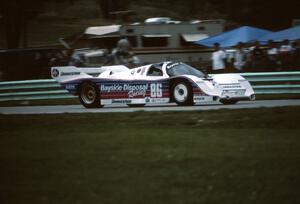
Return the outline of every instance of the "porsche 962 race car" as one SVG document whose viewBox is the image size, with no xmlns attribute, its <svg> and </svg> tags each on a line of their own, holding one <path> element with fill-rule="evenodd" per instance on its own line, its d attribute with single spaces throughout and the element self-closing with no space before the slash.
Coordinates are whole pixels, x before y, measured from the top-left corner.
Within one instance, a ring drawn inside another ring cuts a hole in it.
<svg viewBox="0 0 300 204">
<path fill-rule="evenodd" d="M 241 100 L 254 100 L 255 96 L 254 92 L 249 82 L 244 78 L 238 74 L 218 74 L 209 76 L 198 70 L 182 62 L 163 62 L 161 63 L 151 64 L 131 69 L 123 65 L 109 66 L 103 66 L 99 68 L 79 68 L 71 66 L 59 67 L 52 67 L 51 71 L 52 77 L 56 80 L 67 90 L 74 95 L 78 95 L 82 105 L 87 108 L 95 108 L 110 104 L 126 104 L 129 106 L 143 106 L 146 104 L 165 103 L 174 102 L 180 106 L 184 106 L 198 104 L 215 101 L 219 101 L 224 104 L 234 104 Z"/>
</svg>

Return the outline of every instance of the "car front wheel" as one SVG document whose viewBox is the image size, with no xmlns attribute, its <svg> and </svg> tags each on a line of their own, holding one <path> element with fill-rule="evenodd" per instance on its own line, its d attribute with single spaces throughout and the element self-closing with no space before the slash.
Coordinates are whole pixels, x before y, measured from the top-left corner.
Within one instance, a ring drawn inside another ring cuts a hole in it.
<svg viewBox="0 0 300 204">
<path fill-rule="evenodd" d="M 187 82 L 183 81 L 180 81 L 176 83 L 172 86 L 172 95 L 174 100 L 178 105 L 182 106 L 186 106 L 193 105 L 193 96 L 192 89 L 191 85 Z"/>
</svg>

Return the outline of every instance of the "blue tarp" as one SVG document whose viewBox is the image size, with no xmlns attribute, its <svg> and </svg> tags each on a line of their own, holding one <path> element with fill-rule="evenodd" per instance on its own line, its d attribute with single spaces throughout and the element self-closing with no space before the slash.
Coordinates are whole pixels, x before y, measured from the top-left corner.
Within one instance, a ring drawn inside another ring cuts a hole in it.
<svg viewBox="0 0 300 204">
<path fill-rule="evenodd" d="M 276 32 L 263 36 L 258 40 L 262 42 L 267 42 L 269 40 L 278 41 L 282 41 L 286 39 L 291 40 L 295 40 L 300 39 L 300 26 L 296 26 L 298 27 L 294 27 L 280 31 Z"/>
<path fill-rule="evenodd" d="M 273 33 L 273 32 L 266 30 L 248 26 L 244 26 L 225 32 L 221 33 L 205 39 L 194 42 L 195 44 L 209 46 L 207 47 L 212 47 L 214 43 L 219 43 L 221 47 L 230 47 L 234 46 L 239 42 L 244 42 L 244 43 L 257 40 L 263 36 L 268 34 Z"/>
</svg>

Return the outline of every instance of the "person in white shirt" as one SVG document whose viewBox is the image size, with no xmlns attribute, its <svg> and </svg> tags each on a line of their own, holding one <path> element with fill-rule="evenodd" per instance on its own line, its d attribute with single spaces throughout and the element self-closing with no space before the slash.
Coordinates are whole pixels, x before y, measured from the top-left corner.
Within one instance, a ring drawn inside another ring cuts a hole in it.
<svg viewBox="0 0 300 204">
<path fill-rule="evenodd" d="M 278 55 L 278 49 L 275 45 L 273 41 L 274 40 L 269 40 L 268 43 L 268 47 L 267 54 L 273 56 L 271 55 L 276 55 L 274 56 Z"/>
<path fill-rule="evenodd" d="M 291 66 L 292 56 L 291 58 L 292 48 L 288 39 L 287 39 L 285 40 L 284 40 L 282 45 L 280 46 L 279 51 L 280 68 L 279 71 L 287 71 Z"/>
<path fill-rule="evenodd" d="M 294 70 L 298 70 L 300 66 L 300 45 L 299 41 L 293 41 L 292 44 L 292 50 L 291 54 L 292 60 L 292 69 Z"/>
<path fill-rule="evenodd" d="M 225 67 L 226 55 L 224 51 L 220 49 L 220 44 L 218 43 L 214 43 L 214 50 L 215 50 L 212 54 L 212 59 L 211 57 L 212 63 L 212 69 L 213 73 L 224 73 L 225 69 Z"/>
<path fill-rule="evenodd" d="M 246 62 L 246 54 L 243 48 L 243 46 L 244 46 L 242 42 L 239 42 L 236 46 L 236 51 L 234 57 L 234 66 L 237 72 L 238 71 L 242 71 L 243 68 Z"/>
<path fill-rule="evenodd" d="M 280 46 L 279 51 L 280 52 L 291 52 L 292 50 L 292 45 L 291 47 L 290 43 L 288 39 L 286 39 L 282 42 L 284 43 Z"/>
<path fill-rule="evenodd" d="M 274 40 L 269 40 L 268 43 L 268 47 L 267 52 L 268 60 L 269 70 L 271 70 L 276 71 L 277 69 L 279 59 L 278 58 L 278 49 L 273 41 Z"/>
</svg>

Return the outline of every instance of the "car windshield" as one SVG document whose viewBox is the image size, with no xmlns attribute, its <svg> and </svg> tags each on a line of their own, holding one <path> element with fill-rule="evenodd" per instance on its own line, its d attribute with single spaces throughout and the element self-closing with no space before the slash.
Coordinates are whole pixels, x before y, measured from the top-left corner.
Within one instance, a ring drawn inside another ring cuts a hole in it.
<svg viewBox="0 0 300 204">
<path fill-rule="evenodd" d="M 187 75 L 192 75 L 201 78 L 205 78 L 205 74 L 199 70 L 196 69 L 186 64 L 182 63 L 178 62 L 180 63 L 172 63 L 168 64 L 166 68 L 167 72 L 167 73 L 170 77 L 174 76 Z"/>
</svg>

